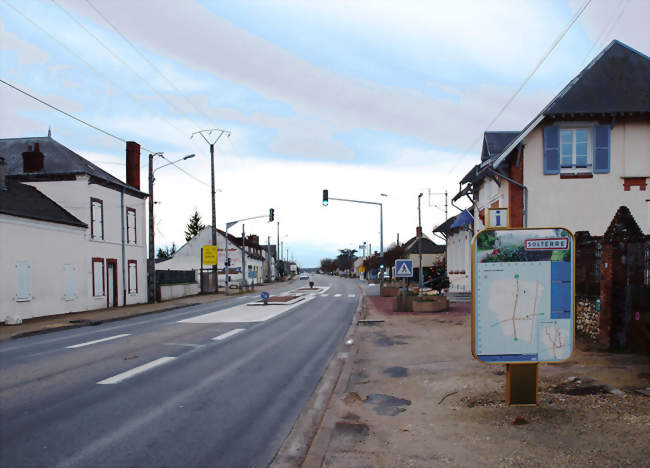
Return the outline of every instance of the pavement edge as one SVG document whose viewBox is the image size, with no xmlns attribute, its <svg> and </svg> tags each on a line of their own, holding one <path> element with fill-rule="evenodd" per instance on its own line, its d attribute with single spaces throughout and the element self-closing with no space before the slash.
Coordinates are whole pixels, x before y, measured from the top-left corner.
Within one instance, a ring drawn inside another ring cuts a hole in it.
<svg viewBox="0 0 650 468">
<path fill-rule="evenodd" d="M 361 287 L 361 297 L 359 303 L 345 336 L 334 352 L 319 383 L 269 467 L 276 468 L 293 468 L 299 466 L 320 466 L 328 446 L 331 435 L 331 431 L 327 429 L 323 423 L 333 395 L 340 393 L 347 384 L 351 371 L 352 356 L 357 353 L 357 344 L 354 338 L 357 320 L 361 317 L 366 306 L 366 295 Z M 354 339 L 352 346 L 345 345 L 350 339 Z"/>
</svg>

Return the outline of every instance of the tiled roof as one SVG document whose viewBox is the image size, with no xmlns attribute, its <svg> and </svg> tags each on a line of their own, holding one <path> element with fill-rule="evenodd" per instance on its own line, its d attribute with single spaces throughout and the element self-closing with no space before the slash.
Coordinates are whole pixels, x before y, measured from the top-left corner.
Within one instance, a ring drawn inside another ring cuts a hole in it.
<svg viewBox="0 0 650 468">
<path fill-rule="evenodd" d="M 81 227 L 87 227 L 87 225 L 78 219 L 55 202 L 33 187 L 13 180 L 6 179 L 7 190 L 0 190 L 0 213 L 8 215 L 44 221 Z"/>
<path fill-rule="evenodd" d="M 484 134 L 483 147 L 481 156 L 481 160 L 484 161 L 492 158 L 500 154 L 507 146 L 520 132 L 518 131 L 486 131 Z"/>
</svg>

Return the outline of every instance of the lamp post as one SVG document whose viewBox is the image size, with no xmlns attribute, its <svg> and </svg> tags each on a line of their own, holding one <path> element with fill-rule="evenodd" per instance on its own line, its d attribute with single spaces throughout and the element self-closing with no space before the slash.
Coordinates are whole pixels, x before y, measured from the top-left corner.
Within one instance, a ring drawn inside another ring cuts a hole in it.
<svg viewBox="0 0 650 468">
<path fill-rule="evenodd" d="M 421 197 L 423 196 L 423 192 L 418 195 L 418 227 L 417 231 L 418 243 L 419 272 L 418 287 L 420 294 L 423 288 L 423 277 L 422 254 L 422 248 L 421 244 L 422 238 L 421 215 Z"/>
<path fill-rule="evenodd" d="M 155 258 L 154 213 L 154 196 L 153 191 L 155 178 L 154 173 L 158 170 L 165 167 L 187 159 L 193 158 L 196 154 L 191 154 L 183 157 L 175 161 L 171 161 L 167 160 L 162 152 L 149 154 L 149 254 L 147 266 L 149 280 L 148 284 L 149 288 L 148 294 L 149 302 L 156 303 Z M 156 155 L 170 162 L 153 170 L 153 162 Z"/>
</svg>

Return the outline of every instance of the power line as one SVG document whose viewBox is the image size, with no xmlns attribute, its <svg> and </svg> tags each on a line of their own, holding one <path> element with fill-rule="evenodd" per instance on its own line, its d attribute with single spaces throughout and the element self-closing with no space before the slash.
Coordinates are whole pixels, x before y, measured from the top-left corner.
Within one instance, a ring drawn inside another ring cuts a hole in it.
<svg viewBox="0 0 650 468">
<path fill-rule="evenodd" d="M 619 13 L 609 24 L 605 26 L 596 40 L 588 52 L 585 56 L 582 62 L 581 67 L 582 69 L 593 51 L 603 38 L 609 35 L 618 22 L 622 16 L 629 2 L 625 0 L 621 0 L 618 7 L 620 9 Z"/>
<path fill-rule="evenodd" d="M 541 66 L 577 20 L 592 0 L 586 0 L 582 7 L 578 10 L 569 23 L 553 42 L 547 51 L 538 62 L 522 83 L 501 108 L 496 115 L 490 122 L 486 128 L 486 131 L 490 129 L 494 123 L 498 120 L 506 109 L 518 95 L 523 88 Z M 474 146 L 482 137 L 482 135 L 478 135 L 472 143 L 458 160 L 449 172 L 451 174 Z"/>
</svg>

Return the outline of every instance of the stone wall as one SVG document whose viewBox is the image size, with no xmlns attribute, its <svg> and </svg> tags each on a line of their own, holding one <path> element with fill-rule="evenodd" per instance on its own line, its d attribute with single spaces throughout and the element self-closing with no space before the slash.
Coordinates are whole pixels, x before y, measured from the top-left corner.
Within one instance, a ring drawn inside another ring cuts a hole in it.
<svg viewBox="0 0 650 468">
<path fill-rule="evenodd" d="M 576 332 L 594 342 L 598 341 L 599 332 L 600 314 L 598 304 L 601 299 L 597 296 L 576 296 L 575 300 L 576 312 L 575 318 L 576 324 Z"/>
</svg>

